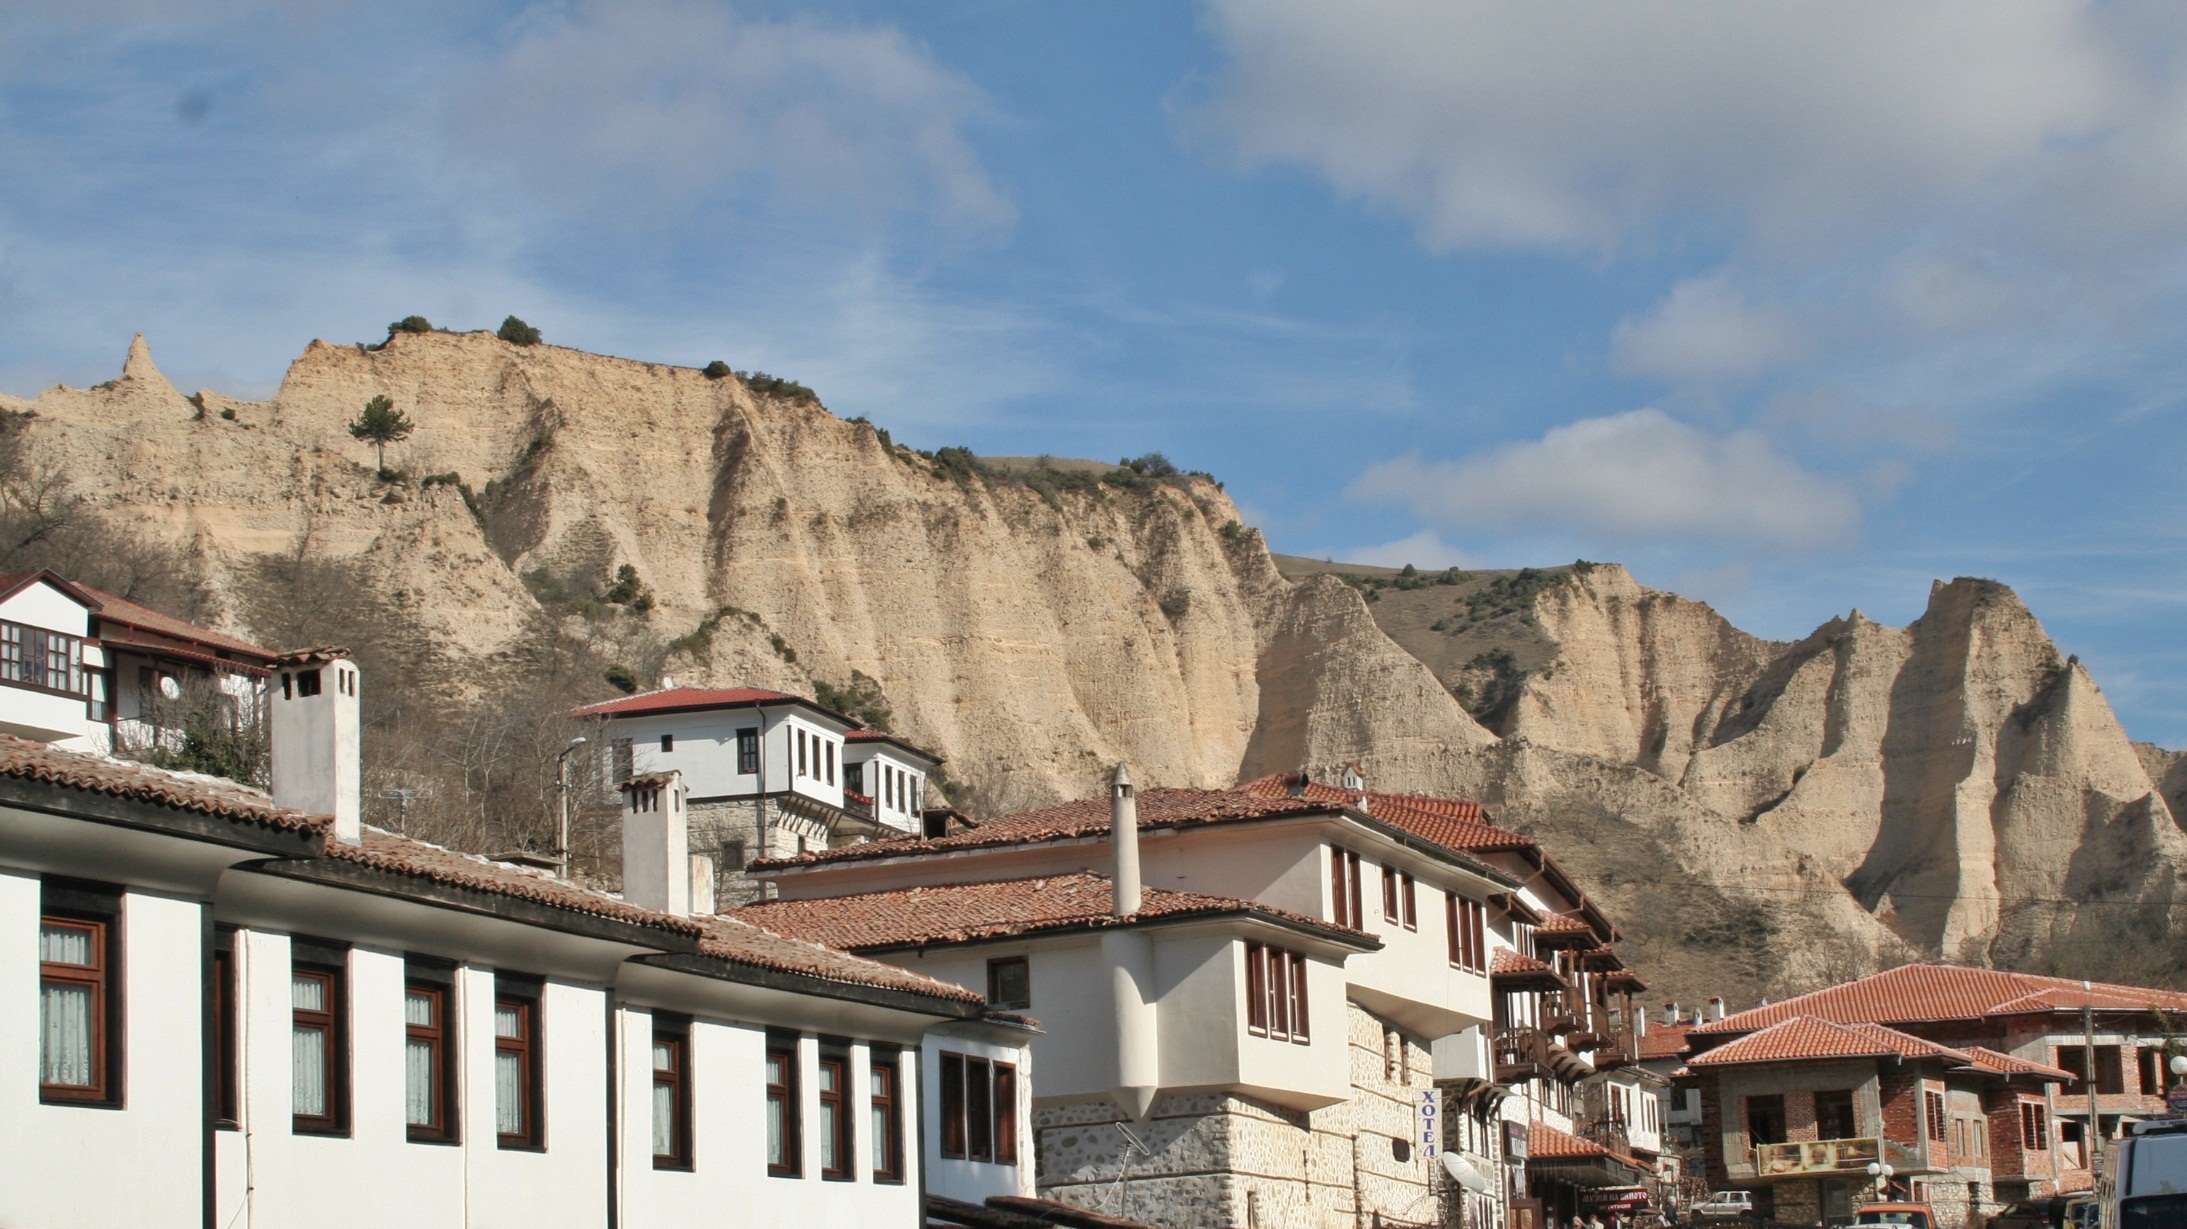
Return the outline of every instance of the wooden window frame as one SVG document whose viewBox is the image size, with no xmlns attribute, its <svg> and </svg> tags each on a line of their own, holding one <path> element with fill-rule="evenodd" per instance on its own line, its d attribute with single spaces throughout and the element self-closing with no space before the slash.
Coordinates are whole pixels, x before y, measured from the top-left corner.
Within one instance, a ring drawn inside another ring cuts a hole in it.
<svg viewBox="0 0 2187 1229">
<path fill-rule="evenodd" d="M 901 1076 L 900 1052 L 874 1047 L 869 1051 L 869 1110 L 874 1123 L 873 1156 L 873 1181 L 880 1184 L 902 1184 L 905 1180 L 901 1099 L 899 1092 Z"/>
<path fill-rule="evenodd" d="M 2028 1151 L 2047 1151 L 2050 1146 L 2047 1107 L 2040 1102 L 2020 1101 L 2022 1140 L 2023 1148 Z"/>
<path fill-rule="evenodd" d="M 1398 891 L 1398 872 L 1394 866 L 1384 864 L 1381 868 L 1383 915 L 1385 921 L 1392 924 L 1400 924 L 1402 915 Z"/>
<path fill-rule="evenodd" d="M 1417 883 L 1414 875 L 1407 872 L 1400 875 L 1400 883 L 1402 918 L 1401 925 L 1408 931 L 1418 932 Z"/>
<path fill-rule="evenodd" d="M 965 1089 L 967 1055 L 946 1051 L 940 1054 L 938 1063 L 940 1131 L 939 1152 L 946 1159 L 969 1160 Z"/>
<path fill-rule="evenodd" d="M 84 987 L 89 993 L 91 1083 L 83 1086 L 39 1083 L 39 1098 L 42 1104 L 91 1108 L 120 1109 L 123 1104 L 123 1041 L 125 1034 L 122 995 L 119 892 L 113 892 L 114 910 L 55 904 L 51 898 L 57 895 L 77 896 L 76 892 L 47 883 L 44 894 L 48 899 L 41 907 L 40 933 L 48 926 L 86 930 L 91 936 L 91 963 L 85 966 L 39 961 L 39 983 Z"/>
<path fill-rule="evenodd" d="M 320 1031 L 325 1035 L 325 1087 L 326 1113 L 312 1116 L 294 1111 L 292 1100 L 292 1131 L 296 1134 L 346 1137 L 349 1133 L 349 1043 L 347 1024 L 347 965 L 292 960 L 290 972 L 291 986 L 298 979 L 318 980 L 323 986 L 324 1010 L 301 1009 L 291 1006 L 291 1032 L 308 1028 Z"/>
<path fill-rule="evenodd" d="M 1245 947 L 1246 981 L 1247 1031 L 1251 1036 L 1268 1036 L 1269 1007 L 1263 944 L 1249 941 Z"/>
<path fill-rule="evenodd" d="M 966 1159 L 976 1163 L 994 1163 L 994 1130 L 992 1061 L 986 1057 L 965 1055 L 965 1115 L 967 1127 Z"/>
<path fill-rule="evenodd" d="M 987 998 L 990 1006 L 1011 1010 L 1021 1010 L 1031 1008 L 1030 968 L 1028 956 L 1021 956 L 991 958 L 987 963 Z M 1016 998 L 1007 1000 L 1002 996 L 1001 973 L 1012 966 L 1022 970 L 1022 982 L 1024 993 Z"/>
<path fill-rule="evenodd" d="M 1924 1100 L 1924 1111 L 1931 1144 L 1948 1145 L 1948 1120 L 1945 1097 L 1942 1092 L 1924 1088 L 1923 1092 Z"/>
<path fill-rule="evenodd" d="M 658 1089 L 665 1086 L 671 1089 L 672 1147 L 670 1153 L 653 1153 L 653 1167 L 657 1170 L 690 1171 L 694 1168 L 693 1116 L 692 1112 L 693 1090 L 691 1063 L 691 1027 L 688 1018 L 655 1011 L 652 1020 L 651 1046 L 656 1049 L 666 1046 L 672 1053 L 671 1068 L 664 1070 L 649 1049 L 649 1060 L 652 1064 L 652 1087 Z"/>
<path fill-rule="evenodd" d="M 429 1078 L 431 1099 L 438 1122 L 434 1124 L 405 1123 L 408 1142 L 446 1144 L 459 1142 L 459 1127 L 453 1057 L 456 1051 L 450 1014 L 451 986 L 447 983 L 407 976 L 403 988 L 405 1009 L 405 1073 L 407 1078 L 407 1045 L 412 1042 L 424 1042 L 433 1046 L 433 1066 Z M 408 1023 L 407 1009 L 409 997 L 414 994 L 427 995 L 434 1003 L 434 1022 L 428 1026 Z M 407 1086 L 404 1112 L 407 1120 Z"/>
<path fill-rule="evenodd" d="M 802 778 L 808 776 L 808 760 L 806 731 L 799 727 L 793 727 L 795 739 L 795 777 Z"/>
<path fill-rule="evenodd" d="M 497 1149 L 519 1151 L 544 1151 L 546 1147 L 546 1108 L 543 1083 L 543 986 L 515 984 L 497 976 L 494 1003 L 496 1017 L 493 1027 L 497 1067 L 502 1054 L 517 1055 L 520 1067 L 519 1092 L 519 1132 L 503 1132 L 499 1128 L 498 1077 L 497 1071 L 495 1116 Z M 512 1038 L 501 1036 L 498 1017 L 501 1010 L 515 1007 L 520 1023 L 520 1036 Z"/>
<path fill-rule="evenodd" d="M 761 730 L 757 727 L 736 729 L 737 772 L 741 775 L 758 775 L 760 771 L 760 760 Z"/>
<path fill-rule="evenodd" d="M 215 1129 L 240 1130 L 240 1112 L 238 983 L 235 964 L 236 927 L 216 926 L 214 941 L 211 1019 L 214 1073 Z"/>
<path fill-rule="evenodd" d="M 1331 844 L 1332 920 L 1337 924 L 1357 930 L 1364 930 L 1364 912 L 1359 854 Z"/>
<path fill-rule="evenodd" d="M 835 742 L 831 739 L 821 739 L 821 744 L 824 750 L 826 775 L 825 780 L 828 785 L 832 786 L 836 785 L 837 756 Z"/>
<path fill-rule="evenodd" d="M 1017 1101 L 1017 1072 L 1014 1064 L 994 1060 L 992 1064 L 992 1090 L 991 1101 L 993 1120 L 994 1164 L 1016 1166 L 1019 1159 L 1016 1107 Z"/>
<path fill-rule="evenodd" d="M 1247 1033 L 1281 1042 L 1311 1044 L 1308 991 L 1306 986 L 1307 964 L 1304 955 L 1257 942 L 1250 941 L 1245 945 Z"/>
<path fill-rule="evenodd" d="M 855 1175 L 855 1132 L 851 1113 L 853 1102 L 850 1089 L 851 1066 L 847 1051 L 825 1049 L 820 1056 L 816 1071 L 816 1100 L 822 1116 L 823 1145 L 832 1145 L 836 1163 L 833 1167 L 827 1163 L 828 1150 L 824 1147 L 820 1160 L 820 1176 L 823 1181 L 852 1181 Z M 834 1074 L 834 1090 L 829 1091 L 827 1075 Z"/>
<path fill-rule="evenodd" d="M 770 1038 L 765 1053 L 767 1062 L 771 1065 L 779 1060 L 783 1078 L 779 1083 L 771 1078 L 766 1081 L 766 1097 L 770 1114 L 778 1104 L 782 1118 L 782 1160 L 768 1157 L 767 1173 L 773 1177 L 797 1178 L 802 1176 L 802 1162 L 799 1063 L 799 1048 L 794 1039 Z"/>
<path fill-rule="evenodd" d="M 1296 1044 L 1311 1044 L 1308 991 L 1306 981 L 1307 964 L 1304 955 L 1292 952 L 1279 954 L 1287 956 L 1290 964 L 1290 976 L 1288 980 L 1291 1020 L 1290 1041 Z"/>
</svg>

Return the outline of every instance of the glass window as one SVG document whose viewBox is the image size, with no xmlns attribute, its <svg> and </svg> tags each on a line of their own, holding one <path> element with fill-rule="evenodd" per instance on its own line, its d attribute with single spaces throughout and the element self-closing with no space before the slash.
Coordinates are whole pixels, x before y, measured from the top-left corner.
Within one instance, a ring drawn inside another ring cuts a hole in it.
<svg viewBox="0 0 2187 1229">
<path fill-rule="evenodd" d="M 236 933 L 233 928 L 221 927 L 216 929 L 213 979 L 214 1010 L 213 1019 L 216 1072 L 216 1124 L 233 1129 L 239 1122 L 238 1042 L 237 1017 L 237 981 L 235 973 L 235 951 Z"/>
<path fill-rule="evenodd" d="M 1017 1086 L 1014 1066 L 997 1061 L 993 1066 L 994 1158 L 997 1164 L 1014 1165 L 1018 1163 L 1017 1100 Z"/>
<path fill-rule="evenodd" d="M 967 1057 L 966 1061 L 965 1106 L 967 1149 L 968 1160 L 993 1161 L 993 1108 L 990 1063 L 984 1059 Z"/>
<path fill-rule="evenodd" d="M 407 1133 L 412 1140 L 452 1140 L 455 1126 L 452 1055 L 446 1008 L 447 992 L 441 985 L 412 982 L 405 988 L 405 1100 Z"/>
<path fill-rule="evenodd" d="M 875 1182 L 898 1183 L 904 1181 L 901 1132 L 899 1128 L 897 1085 L 897 1055 L 877 1048 L 873 1051 L 869 1080 L 870 1086 L 869 1097 L 874 1176 Z"/>
<path fill-rule="evenodd" d="M 45 1100 L 102 1101 L 108 1097 L 107 1031 L 110 984 L 107 974 L 108 922 L 51 916 L 42 918 L 39 941 L 40 977 L 40 1091 Z"/>
<path fill-rule="evenodd" d="M 737 770 L 739 774 L 750 775 L 759 773 L 759 730 L 755 728 L 738 729 L 736 734 L 737 746 Z"/>
<path fill-rule="evenodd" d="M 797 1107 L 797 1057 L 793 1043 L 771 1043 L 766 1055 L 767 1142 L 769 1175 L 795 1177 L 801 1173 L 801 1156 Z"/>
<path fill-rule="evenodd" d="M 343 1037 L 342 970 L 298 965 L 292 971 L 292 1097 L 293 1129 L 300 1133 L 339 1134 L 345 1132 L 346 1050 Z"/>
<path fill-rule="evenodd" d="M 991 1005 L 1004 1008 L 1021 1009 L 1030 1007 L 1029 962 L 1025 956 L 994 959 L 988 962 L 988 998 Z"/>
<path fill-rule="evenodd" d="M 538 1001 L 502 996 L 495 1001 L 495 1064 L 496 1128 L 499 1146 L 506 1148 L 537 1148 L 543 1145 L 543 1122 Z"/>
<path fill-rule="evenodd" d="M 851 1120 L 847 1103 L 847 1057 L 840 1055 L 823 1055 L 818 1065 L 818 1091 L 821 1176 L 828 1180 L 846 1180 L 851 1177 L 850 1168 L 852 1161 Z"/>
<path fill-rule="evenodd" d="M 689 1033 L 688 1023 L 656 1014 L 652 1042 L 653 1088 L 652 1119 L 654 1164 L 656 1168 L 685 1169 L 692 1167 L 690 1084 L 688 1067 Z"/>
<path fill-rule="evenodd" d="M 964 1159 L 967 1155 L 967 1135 L 965 1117 L 965 1080 L 966 1058 L 960 1054 L 944 1052 L 940 1057 L 939 1068 L 940 1085 L 941 1153 L 945 1158 Z"/>
</svg>

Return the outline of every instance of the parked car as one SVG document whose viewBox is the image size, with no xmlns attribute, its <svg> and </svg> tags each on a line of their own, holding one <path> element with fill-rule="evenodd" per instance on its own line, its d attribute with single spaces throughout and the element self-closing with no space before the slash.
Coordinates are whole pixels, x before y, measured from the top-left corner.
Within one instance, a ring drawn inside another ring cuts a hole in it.
<svg viewBox="0 0 2187 1229">
<path fill-rule="evenodd" d="M 1857 1209 L 1853 1223 L 1854 1229 L 1864 1229 L 1869 1226 L 1897 1226 L 1909 1229 L 1936 1229 L 1937 1223 L 1933 1209 L 1926 1203 L 1892 1202 L 1865 1205 Z"/>
<path fill-rule="evenodd" d="M 2165 1119 L 2135 1123 L 2131 1134 L 2121 1142 L 2111 1174 L 2116 1229 L 2172 1229 L 2187 1222 L 2187 1120 Z"/>
<path fill-rule="evenodd" d="M 2101 1206 L 2094 1197 L 2084 1195 L 2066 1198 L 2061 1218 L 2061 1229 L 2099 1229 L 2101 1221 Z"/>
<path fill-rule="evenodd" d="M 1688 1210 L 1689 1219 L 1697 1223 L 1706 1223 L 1736 1220 L 1752 1220 L 1755 1215 L 1752 1192 L 1741 1190 L 1715 1191 L 1707 1201 L 1692 1205 Z"/>
</svg>

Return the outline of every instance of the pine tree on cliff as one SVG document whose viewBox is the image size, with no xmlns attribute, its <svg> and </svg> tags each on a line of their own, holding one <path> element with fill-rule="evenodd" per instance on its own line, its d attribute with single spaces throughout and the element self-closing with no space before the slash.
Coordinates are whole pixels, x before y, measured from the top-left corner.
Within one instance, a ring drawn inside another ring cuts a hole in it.
<svg viewBox="0 0 2187 1229">
<path fill-rule="evenodd" d="M 386 473 L 385 448 L 389 443 L 398 442 L 412 434 L 415 426 L 385 395 L 375 395 L 365 403 L 359 418 L 349 425 L 350 434 L 355 438 L 375 444 L 377 451 L 380 472 Z"/>
</svg>

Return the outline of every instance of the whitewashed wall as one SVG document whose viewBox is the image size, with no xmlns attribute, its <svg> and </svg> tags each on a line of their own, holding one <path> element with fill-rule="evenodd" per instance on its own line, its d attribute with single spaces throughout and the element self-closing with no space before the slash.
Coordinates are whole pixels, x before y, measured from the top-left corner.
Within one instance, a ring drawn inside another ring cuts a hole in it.
<svg viewBox="0 0 2187 1229">
<path fill-rule="evenodd" d="M 941 1129 L 939 1096 L 926 1088 L 919 1120 L 922 1124 L 928 1189 L 938 1195 L 976 1204 L 994 1195 L 1030 1196 L 1034 1194 L 1034 1139 L 1031 1122 L 1034 1078 L 1032 1055 L 1019 1047 L 936 1032 L 927 1036 L 919 1059 L 927 1082 L 938 1079 L 941 1053 L 945 1051 L 1018 1065 L 1017 1104 L 1011 1108 L 1017 1120 L 1018 1165 L 1007 1165 L 941 1157 L 940 1153 Z"/>
<path fill-rule="evenodd" d="M 605 743 L 630 738 L 635 773 L 681 771 L 694 800 L 792 790 L 833 806 L 842 806 L 843 733 L 801 710 L 740 708 L 618 718 L 606 722 L 600 737 Z M 795 730 L 834 745 L 837 768 L 833 784 L 820 775 L 795 773 Z M 736 731 L 756 727 L 761 728 L 761 774 L 737 773 Z M 661 735 L 672 735 L 672 750 L 664 754 L 658 747 Z M 605 778 L 613 785 L 612 759 L 604 759 Z M 600 754 L 611 757 L 611 746 L 602 746 Z"/>
</svg>

